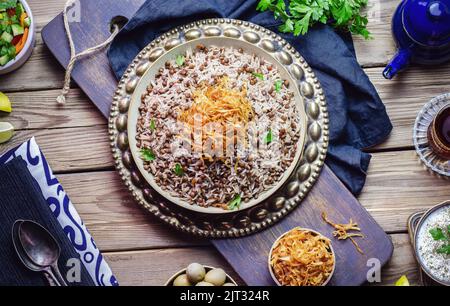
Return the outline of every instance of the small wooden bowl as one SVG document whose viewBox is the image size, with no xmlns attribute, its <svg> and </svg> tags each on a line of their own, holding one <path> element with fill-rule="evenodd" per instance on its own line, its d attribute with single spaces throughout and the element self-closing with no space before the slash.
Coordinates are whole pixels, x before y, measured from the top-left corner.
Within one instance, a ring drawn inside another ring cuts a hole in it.
<svg viewBox="0 0 450 306">
<path fill-rule="evenodd" d="M 172 276 L 169 279 L 164 285 L 165 286 L 173 286 L 173 283 L 176 278 L 180 275 L 184 274 L 187 272 L 187 268 L 184 268 L 176 273 Z M 226 273 L 226 279 L 225 283 L 231 283 L 235 285 L 236 286 L 238 286 L 236 282 L 232 279 L 230 275 Z M 216 269 L 215 267 L 203 265 L 206 271 L 206 273 L 214 269 Z"/>
<path fill-rule="evenodd" d="M 306 228 L 296 227 L 282 234 L 274 243 L 269 253 L 268 262 L 268 266 L 270 274 L 272 278 L 277 285 L 278 286 L 282 286 L 280 282 L 278 280 L 273 270 L 271 263 L 272 254 L 274 249 L 278 244 L 279 241 L 285 236 L 289 233 L 294 230 L 299 230 L 303 231 L 310 232 L 318 236 L 321 236 L 327 239 L 329 239 L 320 233 L 314 230 Z M 333 257 L 333 267 L 331 272 L 328 278 L 321 286 L 325 286 L 329 283 L 333 276 L 335 271 L 336 265 L 336 258 L 334 250 L 331 243 L 330 244 L 331 253 Z"/>
</svg>

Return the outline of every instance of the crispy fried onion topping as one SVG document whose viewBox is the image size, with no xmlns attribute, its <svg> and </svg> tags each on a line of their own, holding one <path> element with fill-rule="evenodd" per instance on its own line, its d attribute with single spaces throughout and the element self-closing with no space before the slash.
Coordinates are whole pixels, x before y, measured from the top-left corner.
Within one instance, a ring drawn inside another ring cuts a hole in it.
<svg viewBox="0 0 450 306">
<path fill-rule="evenodd" d="M 339 240 L 345 240 L 350 239 L 351 241 L 354 245 L 359 253 L 364 254 L 364 253 L 355 240 L 354 237 L 365 237 L 360 233 L 348 233 L 348 231 L 354 231 L 361 232 L 361 229 L 359 228 L 357 223 L 353 222 L 351 218 L 348 224 L 337 224 L 329 220 L 326 213 L 324 212 L 323 211 L 322 216 L 323 220 L 327 223 L 332 226 L 336 229 L 333 233 L 333 236 L 337 238 Z"/>
<path fill-rule="evenodd" d="M 201 84 L 193 93 L 193 103 L 191 107 L 180 114 L 178 118 L 180 121 L 186 123 L 191 130 L 198 128 L 195 124 L 197 119 L 201 120 L 201 124 L 203 128 L 203 145 L 208 141 L 223 141 L 223 148 L 225 149 L 228 143 L 234 144 L 236 141 L 236 135 L 231 135 L 231 139 L 226 139 L 230 136 L 226 134 L 227 129 L 232 131 L 246 130 L 249 122 L 254 118 L 254 113 L 251 102 L 247 98 L 247 90 L 246 85 L 239 89 L 230 87 L 228 77 L 225 76 L 218 79 L 216 83 L 212 85 L 205 83 Z M 210 131 L 206 128 L 212 123 L 217 125 L 218 124 L 220 128 L 218 133 L 214 130 Z"/>
<path fill-rule="evenodd" d="M 289 232 L 278 241 L 271 254 L 270 263 L 275 276 L 281 285 L 286 286 L 319 286 L 325 283 L 333 271 L 334 265 L 334 258 L 331 247 L 331 241 L 325 237 L 309 231 L 296 228 Z"/>
</svg>

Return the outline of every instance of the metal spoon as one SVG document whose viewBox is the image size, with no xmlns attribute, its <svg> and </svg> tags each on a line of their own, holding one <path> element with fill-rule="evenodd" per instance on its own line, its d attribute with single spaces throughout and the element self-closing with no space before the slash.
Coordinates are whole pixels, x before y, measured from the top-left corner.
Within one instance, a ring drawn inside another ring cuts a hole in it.
<svg viewBox="0 0 450 306">
<path fill-rule="evenodd" d="M 62 286 L 67 286 L 66 282 L 59 271 L 58 264 L 58 260 L 60 256 L 61 250 L 56 240 L 49 231 L 39 224 L 32 221 L 24 221 L 19 224 L 18 232 L 18 236 L 24 251 L 27 256 L 35 265 L 48 269 L 47 272 L 53 277 L 57 279 Z"/>
<path fill-rule="evenodd" d="M 25 221 L 23 220 L 18 220 L 13 224 L 12 231 L 12 240 L 14 248 L 20 260 L 24 265 L 25 267 L 34 272 L 42 272 L 51 285 L 52 281 L 56 286 L 61 286 L 61 285 L 53 274 L 50 268 L 41 267 L 33 263 L 28 257 L 25 253 L 18 236 L 19 229 L 19 225 Z"/>
</svg>

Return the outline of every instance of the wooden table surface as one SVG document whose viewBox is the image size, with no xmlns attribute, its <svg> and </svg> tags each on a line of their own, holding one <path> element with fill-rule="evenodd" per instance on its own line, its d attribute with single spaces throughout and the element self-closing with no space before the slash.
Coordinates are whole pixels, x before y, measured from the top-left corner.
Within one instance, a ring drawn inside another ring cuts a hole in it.
<svg viewBox="0 0 450 306">
<path fill-rule="evenodd" d="M 8 116 L 1 116 L 0 121 L 9 121 L 16 127 L 16 134 L 11 141 L 0 146 L 0 154 L 34 136 L 93 236 L 122 285 L 161 285 L 175 272 L 194 261 L 215 266 L 221 266 L 233 275 L 236 275 L 208 242 L 190 238 L 172 230 L 141 210 L 124 187 L 114 168 L 107 135 L 107 122 L 79 89 L 74 84 L 66 107 L 57 107 L 55 100 L 62 86 L 64 72 L 43 44 L 40 35 L 41 28 L 62 11 L 65 0 L 29 0 L 37 25 L 37 45 L 31 58 L 19 71 L 0 78 L 0 91 L 5 92 L 13 102 L 13 112 Z M 386 142 L 369 150 L 373 155 L 368 174 L 367 183 L 359 200 L 392 238 L 395 248 L 392 260 L 383 270 L 381 285 L 389 285 L 405 273 L 413 284 L 418 282 L 418 272 L 409 241 L 406 222 L 409 215 L 416 211 L 425 209 L 450 198 L 449 182 L 429 174 L 418 161 L 412 146 L 412 127 L 416 116 L 421 107 L 433 97 L 450 91 L 450 65 L 428 69 L 413 67 L 393 81 L 384 80 L 381 74 L 383 67 L 395 51 L 390 32 L 390 18 L 400 0 L 382 0 L 380 16 L 371 17 L 370 28 L 375 39 L 371 41 L 354 38 L 359 61 L 376 87 L 386 106 L 394 126 L 394 131 Z"/>
</svg>

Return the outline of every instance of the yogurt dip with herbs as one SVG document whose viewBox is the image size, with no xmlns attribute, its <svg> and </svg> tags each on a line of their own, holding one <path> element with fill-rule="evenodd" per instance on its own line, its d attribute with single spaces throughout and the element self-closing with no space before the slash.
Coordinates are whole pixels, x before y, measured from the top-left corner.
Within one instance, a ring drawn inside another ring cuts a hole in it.
<svg viewBox="0 0 450 306">
<path fill-rule="evenodd" d="M 429 274 L 441 282 L 450 284 L 450 206 L 444 206 L 431 213 L 427 218 L 419 230 L 416 242 L 417 252 L 425 268 Z"/>
</svg>

